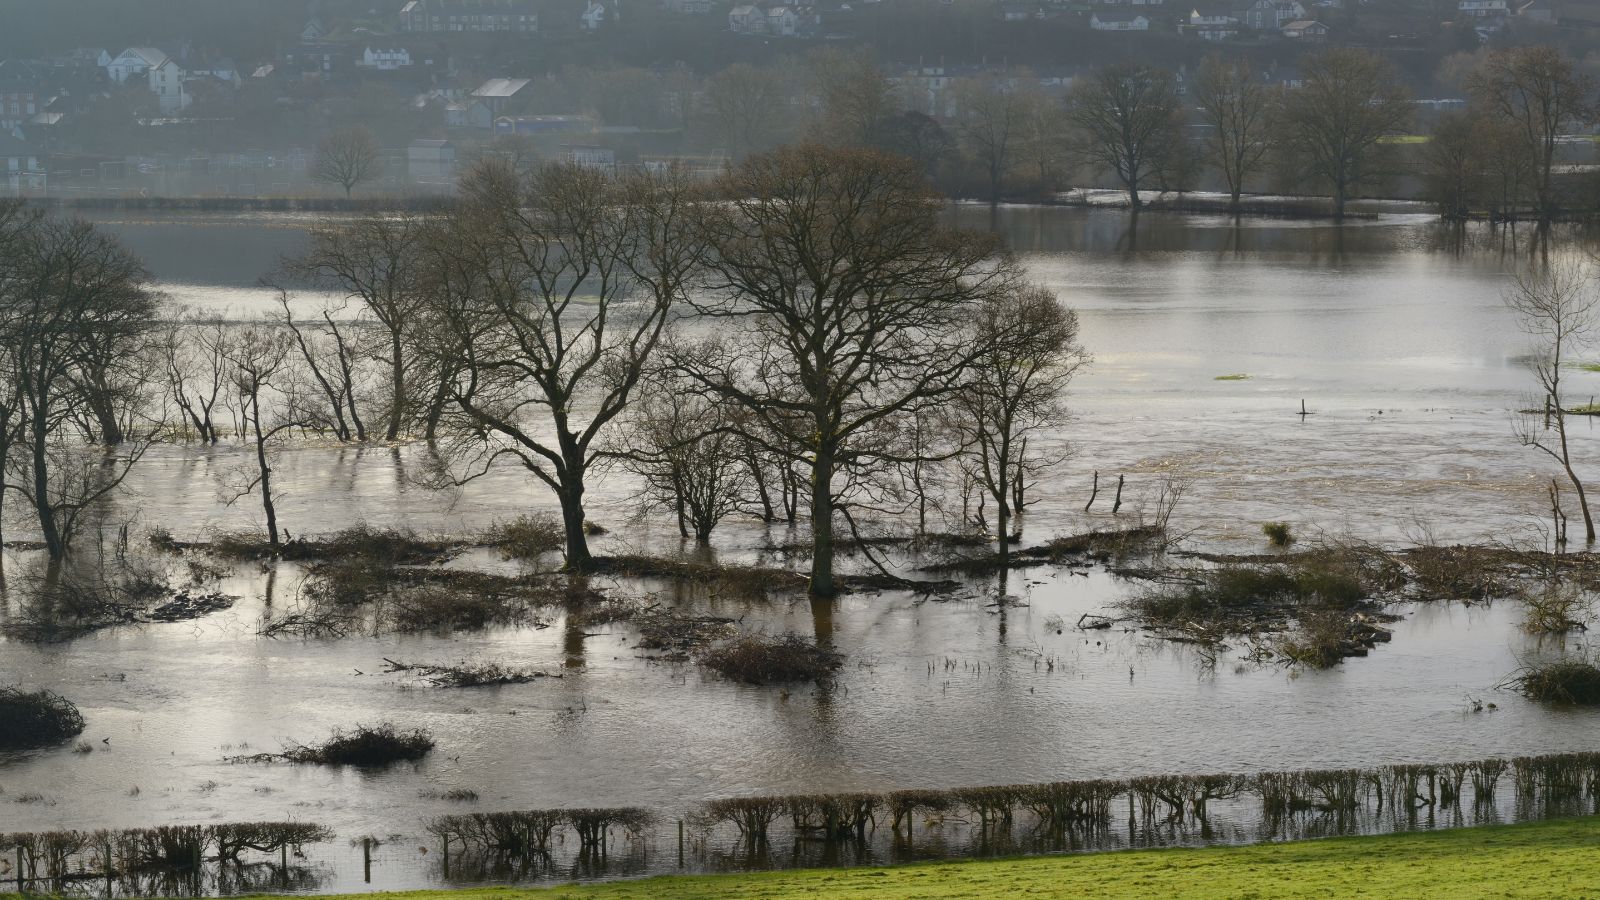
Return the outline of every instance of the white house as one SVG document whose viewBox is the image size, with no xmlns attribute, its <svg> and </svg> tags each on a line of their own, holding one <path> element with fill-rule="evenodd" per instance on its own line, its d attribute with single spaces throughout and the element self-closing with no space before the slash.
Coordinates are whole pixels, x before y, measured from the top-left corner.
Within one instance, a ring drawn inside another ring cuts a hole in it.
<svg viewBox="0 0 1600 900">
<path fill-rule="evenodd" d="M 1290 22 L 1304 19 L 1308 16 L 1303 5 L 1295 0 L 1257 0 L 1241 12 L 1239 17 L 1242 22 L 1250 27 L 1259 31 L 1277 31 Z"/>
<path fill-rule="evenodd" d="M 1461 15 L 1475 18 L 1504 17 L 1509 15 L 1510 11 L 1508 0 L 1461 0 L 1458 4 L 1458 11 Z"/>
<path fill-rule="evenodd" d="M 792 8 L 785 6 L 777 6 L 767 11 L 767 30 L 769 34 L 788 37 L 795 36 L 799 30 L 799 18 Z"/>
<path fill-rule="evenodd" d="M 166 58 L 146 72 L 150 91 L 156 95 L 162 113 L 173 113 L 188 107 L 193 101 L 186 88 L 185 84 L 189 75 L 174 59 Z"/>
<path fill-rule="evenodd" d="M 595 0 L 589 0 L 580 20 L 583 29 L 589 31 L 597 31 L 607 20 L 609 11 L 605 5 Z"/>
<path fill-rule="evenodd" d="M 737 33 L 752 34 L 765 32 L 766 26 L 766 14 L 758 7 L 749 4 L 735 6 L 728 14 L 729 30 Z"/>
<path fill-rule="evenodd" d="M 1214 41 L 1228 40 L 1237 36 L 1239 29 L 1239 21 L 1235 16 L 1219 11 L 1204 11 L 1194 8 L 1183 27 L 1186 32 L 1193 34 L 1203 40 Z"/>
<path fill-rule="evenodd" d="M 362 55 L 357 65 L 363 68 L 381 71 L 395 71 L 412 65 L 412 59 L 408 50 L 404 48 L 374 48 L 369 46 L 364 48 Z"/>
<path fill-rule="evenodd" d="M 131 78 L 144 78 L 149 71 L 168 58 L 162 51 L 152 48 L 128 48 L 106 65 L 108 79 L 117 84 L 127 83 Z"/>
<path fill-rule="evenodd" d="M 1121 12 L 1097 12 L 1091 15 L 1090 26 L 1093 30 L 1106 31 L 1148 31 L 1150 22 L 1147 17 L 1139 13 Z"/>
</svg>

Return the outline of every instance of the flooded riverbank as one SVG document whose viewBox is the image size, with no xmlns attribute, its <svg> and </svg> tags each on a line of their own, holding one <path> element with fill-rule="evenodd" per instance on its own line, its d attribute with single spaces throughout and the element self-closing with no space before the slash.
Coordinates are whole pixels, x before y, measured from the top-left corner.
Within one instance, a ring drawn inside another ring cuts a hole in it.
<svg viewBox="0 0 1600 900">
<path fill-rule="evenodd" d="M 555 609 L 538 626 L 311 641 L 260 638 L 261 618 L 296 602 L 304 567 L 270 562 L 232 569 L 218 589 L 240 598 L 230 609 L 190 621 L 108 630 L 64 644 L 0 643 L 0 682 L 50 688 L 80 705 L 93 752 L 37 751 L 0 758 L 0 832 L 292 819 L 323 823 L 339 833 L 338 874 L 319 888 L 355 888 L 349 838 L 396 834 L 373 886 L 420 887 L 443 877 L 419 851 L 424 818 L 461 811 L 640 805 L 664 813 L 717 797 L 1025 783 L 1183 773 L 1320 769 L 1590 750 L 1598 714 L 1542 707 L 1495 686 L 1528 660 L 1585 647 L 1583 637 L 1538 640 L 1520 632 L 1515 604 L 1399 604 L 1392 642 L 1324 672 L 1252 664 L 1236 650 L 1216 658 L 1133 631 L 1056 628 L 1118 607 L 1134 587 L 1101 568 L 1041 567 L 968 583 L 951 599 L 891 591 L 822 602 L 664 594 L 651 598 L 688 613 L 727 616 L 746 630 L 826 639 L 847 661 L 828 683 L 784 689 L 737 684 L 688 664 L 641 657 L 629 623 L 592 624 Z M 952 214 L 971 227 L 997 226 L 1036 278 L 1077 309 L 1093 364 L 1072 385 L 1073 422 L 1054 437 L 1074 452 L 1042 477 L 1025 522 L 1029 542 L 1139 518 L 1167 478 L 1189 485 L 1171 525 L 1195 551 L 1261 552 L 1263 522 L 1288 521 L 1304 541 L 1326 532 L 1397 546 L 1423 542 L 1542 541 L 1549 465 L 1516 442 L 1509 420 L 1533 384 L 1520 362 L 1528 345 L 1499 296 L 1519 257 L 1499 233 L 1449 231 L 1421 215 L 1390 215 L 1348 226 L 1145 215 L 1135 242 L 1116 211 L 960 206 Z M 449 536 L 471 533 L 553 502 L 524 472 L 507 467 L 454 493 L 430 492 L 414 480 L 426 448 L 292 445 L 275 464 L 281 524 L 297 535 L 327 533 L 361 521 Z M 273 299 L 251 285 L 279 254 L 293 252 L 308 219 L 291 216 L 189 219 L 174 215 L 104 219 L 148 264 L 173 299 L 229 314 L 266 313 Z M 260 525 L 251 507 L 223 505 L 221 484 L 250 461 L 242 446 L 154 448 L 104 517 L 112 529 L 165 527 L 182 540 Z M 440 747 L 422 763 L 380 771 L 226 764 L 223 757 L 321 738 L 336 727 L 384 721 L 431 730 Z M 680 543 L 669 523 L 636 518 L 637 484 L 615 471 L 590 492 L 589 517 L 611 530 L 595 542 L 596 553 L 676 553 Z M 382 672 L 385 658 L 436 663 L 493 659 L 566 676 L 472 691 L 430 689 Z M 721 561 L 798 564 L 768 549 L 795 541 L 787 530 L 742 519 L 719 529 L 712 546 Z M 1093 473 L 1128 481 L 1122 515 L 1111 516 L 1107 494 L 1085 514 Z M 660 589 L 633 580 L 595 579 L 598 588 L 631 597 Z M 14 582 L 38 564 L 35 552 L 10 550 L 5 565 Z M 1578 459 L 1593 460 L 1596 437 L 1588 419 L 1575 423 Z M 1575 369 L 1573 395 L 1600 394 L 1600 374 Z M 673 859 L 658 843 L 641 871 Z M 476 793 L 475 805 L 443 799 L 451 790 Z M 515 567 L 480 554 L 472 565 Z"/>
</svg>

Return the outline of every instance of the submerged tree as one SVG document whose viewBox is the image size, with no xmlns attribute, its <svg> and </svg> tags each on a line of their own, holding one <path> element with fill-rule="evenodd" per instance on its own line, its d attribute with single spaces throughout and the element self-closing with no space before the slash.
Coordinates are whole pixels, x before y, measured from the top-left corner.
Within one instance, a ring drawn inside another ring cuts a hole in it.
<svg viewBox="0 0 1600 900">
<path fill-rule="evenodd" d="M 1268 87 L 1262 83 L 1248 59 L 1226 59 L 1213 55 L 1202 62 L 1195 83 L 1195 100 L 1200 105 L 1202 118 L 1212 127 L 1205 144 L 1210 163 L 1222 173 L 1230 195 L 1230 208 L 1238 210 L 1241 195 L 1248 181 L 1257 170 L 1271 148 L 1271 125 L 1272 95 Z"/>
<path fill-rule="evenodd" d="M 1540 221 L 1549 221 L 1558 212 L 1559 202 L 1553 181 L 1557 143 L 1562 136 L 1592 122 L 1596 116 L 1594 80 L 1580 71 L 1575 63 L 1552 46 L 1513 47 L 1492 52 L 1468 78 L 1469 91 L 1488 117 L 1506 125 L 1515 136 L 1518 153 L 1530 164 L 1535 202 Z"/>
<path fill-rule="evenodd" d="M 156 436 L 155 427 L 118 434 L 123 443 L 113 451 L 93 452 L 82 445 L 106 435 L 93 430 L 95 417 L 80 415 L 106 399 L 92 396 L 105 383 L 94 374 L 111 365 L 138 365 L 134 357 L 144 349 L 141 339 L 154 325 L 155 297 L 147 287 L 147 273 L 133 255 L 87 222 L 37 219 L 13 237 L 10 258 L 0 291 L 0 340 L 10 353 L 10 377 L 15 379 L 20 452 L 5 461 L 16 476 L 8 485 L 27 499 L 37 514 L 43 541 L 52 560 L 63 557 L 81 523 L 81 514 L 119 486 Z"/>
<path fill-rule="evenodd" d="M 434 280 L 448 289 L 429 292 L 429 325 L 450 335 L 436 347 L 461 356 L 441 363 L 457 372 L 447 385 L 450 403 L 446 426 L 467 469 L 442 473 L 455 484 L 481 476 L 500 458 L 515 459 L 556 494 L 561 504 L 568 569 L 581 572 L 592 565 L 585 531 L 584 500 L 589 472 L 603 453 L 601 438 L 630 403 L 701 253 L 690 223 L 695 192 L 683 174 L 636 175 L 618 182 L 592 169 L 554 163 L 524 180 L 499 165 L 477 169 L 463 182 L 464 206 L 440 236 L 451 244 L 433 252 L 435 264 L 448 269 Z"/>
<path fill-rule="evenodd" d="M 980 306 L 973 329 L 975 345 L 984 349 L 959 391 L 952 420 L 962 437 L 972 473 L 996 511 L 995 525 L 1002 555 L 1008 552 L 1014 516 L 1025 510 L 1027 489 L 1040 470 L 1054 458 L 1038 446 L 1039 431 L 1061 423 L 1066 417 L 1061 395 L 1086 358 L 1077 340 L 1078 322 L 1074 311 L 1063 306 L 1051 290 L 1041 287 L 1021 286 Z"/>
<path fill-rule="evenodd" d="M 1151 177 L 1158 177 L 1171 166 L 1181 149 L 1182 108 L 1173 74 L 1146 64 L 1125 63 L 1104 67 L 1075 85 L 1069 104 L 1069 114 L 1080 135 L 1086 158 L 1113 172 L 1128 194 L 1131 208 L 1136 212 L 1143 206 L 1138 192 Z"/>
<path fill-rule="evenodd" d="M 395 441 L 411 413 L 408 373 L 413 369 L 407 354 L 407 337 L 420 315 L 423 285 L 420 270 L 424 223 L 418 216 L 386 214 L 344 223 L 324 223 L 311 229 L 309 251 L 287 263 L 287 271 L 322 288 L 335 290 L 360 303 L 363 311 L 378 323 L 382 339 L 374 354 L 388 369 L 389 389 L 384 440 Z"/>
<path fill-rule="evenodd" d="M 710 396 L 745 408 L 757 424 L 746 432 L 807 472 L 813 549 L 810 590 L 818 596 L 834 595 L 834 518 L 840 496 L 865 471 L 891 464 L 903 450 L 887 439 L 895 419 L 947 401 L 982 351 L 963 327 L 982 301 L 1009 288 L 1017 273 L 995 236 L 956 231 L 940 224 L 938 203 L 913 163 L 869 150 L 800 145 L 749 160 L 722 184 L 725 202 L 706 209 L 702 228 L 711 249 L 704 294 L 694 298 L 697 309 L 728 327 L 718 344 L 676 356 L 677 367 Z"/>
<path fill-rule="evenodd" d="M 1326 186 L 1333 196 L 1335 217 L 1343 219 L 1348 199 L 1358 188 L 1384 173 L 1378 159 L 1382 140 L 1404 129 L 1412 117 L 1411 99 L 1392 64 L 1367 51 L 1335 47 L 1308 58 L 1304 64 L 1304 85 L 1281 94 L 1277 117 L 1281 127 L 1280 141 L 1286 161 L 1306 176 Z"/>
<path fill-rule="evenodd" d="M 645 506 L 665 508 L 673 512 L 680 534 L 706 544 L 717 525 L 726 517 L 746 507 L 752 475 L 745 458 L 746 448 L 734 420 L 734 410 L 725 403 L 709 400 L 668 378 L 650 384 L 628 413 L 623 447 L 620 451 L 625 466 L 645 480 L 646 490 Z"/>
<path fill-rule="evenodd" d="M 245 327 L 238 332 L 225 350 L 229 376 L 240 403 L 246 432 L 254 453 L 255 469 L 253 476 L 231 493 L 226 502 L 230 504 L 254 493 L 260 496 L 269 545 L 276 551 L 280 543 L 270 461 L 270 447 L 277 437 L 293 428 L 306 426 L 307 420 L 296 415 L 296 405 L 288 393 L 292 339 L 284 328 L 258 324 Z"/>
<path fill-rule="evenodd" d="M 1537 343 L 1529 365 L 1538 382 L 1542 409 L 1527 413 L 1516 425 L 1521 442 L 1550 456 L 1562 469 L 1577 496 L 1584 521 L 1587 542 L 1592 544 L 1597 537 L 1583 482 L 1574 468 L 1570 448 L 1562 380 L 1564 366 L 1592 343 L 1596 327 L 1600 322 L 1600 301 L 1589 265 L 1578 259 L 1559 257 L 1539 266 L 1533 273 L 1520 276 L 1505 296 L 1505 302 L 1518 316 L 1522 327 Z"/>
<path fill-rule="evenodd" d="M 1027 122 L 1028 100 L 1018 86 L 1016 75 L 985 75 L 959 80 L 952 86 L 952 96 L 957 110 L 955 125 L 961 148 L 985 173 L 988 184 L 988 198 L 991 204 L 998 204 L 1003 194 L 1006 177 L 1014 166 Z"/>
</svg>

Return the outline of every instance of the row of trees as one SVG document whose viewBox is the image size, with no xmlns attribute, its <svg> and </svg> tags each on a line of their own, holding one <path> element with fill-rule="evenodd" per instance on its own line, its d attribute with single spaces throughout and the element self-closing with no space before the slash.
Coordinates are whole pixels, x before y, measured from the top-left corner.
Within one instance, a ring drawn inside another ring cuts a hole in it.
<svg viewBox="0 0 1600 900">
<path fill-rule="evenodd" d="M 1029 284 L 996 238 L 945 227 L 938 199 L 915 163 L 872 150 L 806 144 L 755 156 L 710 187 L 675 172 L 614 177 L 576 166 L 482 162 L 464 179 L 461 201 L 441 217 L 377 216 L 314 228 L 308 251 L 269 276 L 281 295 L 277 315 L 245 324 L 183 314 L 162 322 L 137 261 L 92 228 L 7 207 L 4 300 L 8 374 L 19 395 L 0 408 L 8 489 L 33 501 L 52 557 L 66 553 L 80 511 L 116 487 L 150 442 L 177 434 L 208 443 L 238 437 L 252 449 L 253 464 L 226 496 L 260 500 L 270 542 L 281 541 L 272 485 L 274 445 L 302 430 L 351 441 L 421 437 L 434 442 L 432 482 L 460 486 L 508 462 L 526 470 L 559 500 L 568 568 L 591 568 L 584 500 L 598 473 L 618 463 L 643 479 L 647 497 L 671 509 L 685 533 L 705 541 L 720 520 L 735 512 L 811 523 L 813 592 L 834 593 L 835 527 L 855 528 L 861 516 L 937 513 L 954 471 L 963 525 L 992 529 L 1005 553 L 1038 471 L 1062 450 L 1038 431 L 1063 419 L 1062 392 L 1083 359 L 1075 315 L 1046 290 Z"/>
<path fill-rule="evenodd" d="M 1525 212 L 1546 220 L 1561 213 L 1560 140 L 1597 122 L 1594 84 L 1573 61 L 1552 48 L 1535 46 L 1493 51 L 1464 59 L 1470 111 L 1444 116 L 1420 153 L 1407 153 L 1403 140 L 1416 125 L 1414 104 L 1402 73 L 1382 57 L 1360 49 L 1334 48 L 1303 57 L 1297 85 L 1274 84 L 1249 58 L 1209 57 L 1187 78 L 1145 62 L 1110 65 L 1076 78 L 1065 94 L 1050 91 L 1027 69 L 958 79 L 937 100 L 943 106 L 933 118 L 907 109 L 918 105 L 865 57 L 834 53 L 818 59 L 807 96 L 795 98 L 783 71 L 736 66 L 713 78 L 705 94 L 726 145 L 737 157 L 779 139 L 797 107 L 805 111 L 805 132 L 830 143 L 873 147 L 914 159 L 949 192 L 984 192 L 994 202 L 1021 189 L 1050 193 L 1065 185 L 1074 172 L 1104 175 L 1125 190 L 1134 209 L 1140 208 L 1140 190 L 1192 190 L 1210 172 L 1237 203 L 1252 187 L 1330 195 L 1340 217 L 1349 198 L 1412 173 L 1426 178 L 1431 196 L 1452 216 L 1486 209 L 1496 216 Z"/>
</svg>

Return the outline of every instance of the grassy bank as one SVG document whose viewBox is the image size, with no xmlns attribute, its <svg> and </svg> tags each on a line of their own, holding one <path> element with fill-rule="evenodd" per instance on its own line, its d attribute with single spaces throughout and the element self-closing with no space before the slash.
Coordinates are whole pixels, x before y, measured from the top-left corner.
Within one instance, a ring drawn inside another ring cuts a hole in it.
<svg viewBox="0 0 1600 900">
<path fill-rule="evenodd" d="M 494 888 L 381 895 L 394 900 L 513 900 L 517 898 L 735 898 L 804 896 L 810 898 L 874 897 L 885 898 L 1036 896 L 1235 898 L 1412 897 L 1600 897 L 1600 816 L 1528 824 L 1224 848 L 1157 850 L 888 867 L 680 877 L 542 889 Z"/>
</svg>

